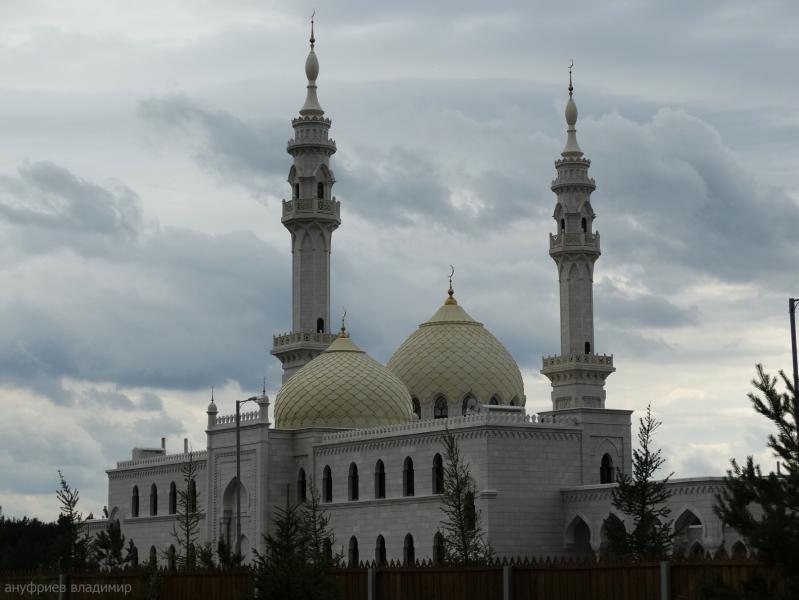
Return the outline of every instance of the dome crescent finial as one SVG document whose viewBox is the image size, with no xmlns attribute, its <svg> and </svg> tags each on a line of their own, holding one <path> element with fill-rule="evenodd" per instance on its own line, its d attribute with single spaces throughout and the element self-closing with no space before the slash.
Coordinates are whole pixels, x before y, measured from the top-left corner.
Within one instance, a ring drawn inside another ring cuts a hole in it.
<svg viewBox="0 0 799 600">
<path fill-rule="evenodd" d="M 452 285 L 452 281 L 455 271 L 454 265 L 450 265 L 451 271 L 449 275 L 449 282 L 448 297 L 445 301 L 445 305 L 457 305 L 457 302 L 454 297 L 454 291 Z"/>
<path fill-rule="evenodd" d="M 341 328 L 339 336 L 344 338 L 349 337 L 349 335 L 346 330 L 345 322 L 347 314 L 347 312 L 346 308 L 343 308 L 342 316 L 341 321 Z"/>
<path fill-rule="evenodd" d="M 311 25 L 310 44 L 312 50 L 314 47 L 315 42 L 314 29 L 314 23 L 315 9 L 314 9 L 311 16 L 310 21 Z"/>
<path fill-rule="evenodd" d="M 569 68 L 569 85 L 568 89 L 569 93 L 569 96 L 572 97 L 573 93 L 572 75 L 572 71 L 574 64 L 574 62 L 572 58 L 571 61 Z"/>
</svg>

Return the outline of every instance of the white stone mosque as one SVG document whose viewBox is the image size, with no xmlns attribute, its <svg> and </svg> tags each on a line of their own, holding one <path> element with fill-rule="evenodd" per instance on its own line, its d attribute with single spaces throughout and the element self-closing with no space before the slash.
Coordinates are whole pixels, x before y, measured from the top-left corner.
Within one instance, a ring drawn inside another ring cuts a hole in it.
<svg viewBox="0 0 799 600">
<path fill-rule="evenodd" d="M 439 559 L 441 548 L 442 434 L 446 428 L 455 436 L 479 490 L 474 498 L 487 537 L 499 557 L 599 555 L 605 542 L 604 521 L 610 514 L 625 522 L 610 504 L 615 468 L 631 472 L 631 410 L 608 407 L 604 384 L 614 369 L 613 356 L 598 353 L 594 338 L 592 278 L 601 247 L 591 197 L 596 185 L 576 136 L 577 109 L 570 80 L 566 109 L 567 137 L 553 179 L 555 233 L 549 234 L 549 253 L 557 269 L 560 293 L 561 352 L 543 358 L 541 371 L 552 383 L 552 410 L 529 415 L 519 366 L 503 344 L 457 300 L 451 285 L 441 307 L 430 307 L 431 317 L 408 336 L 385 365 L 371 358 L 345 329 L 331 331 L 330 296 L 332 235 L 341 224 L 341 205 L 332 194 L 335 179 L 330 160 L 337 148 L 329 133 L 331 125 L 317 98 L 318 62 L 312 28 L 306 67 L 307 97 L 292 125 L 295 136 L 288 142 L 290 199 L 283 201 L 281 221 L 290 233 L 292 248 L 292 330 L 274 337 L 273 353 L 283 364 L 283 381 L 274 403 L 274 423 L 270 422 L 266 392 L 254 399 L 258 410 L 242 413 L 240 423 L 240 485 L 236 478 L 236 425 L 234 415 L 219 415 L 213 396 L 207 409 L 206 450 L 168 454 L 163 448 L 133 448 L 132 457 L 108 470 L 108 519 L 118 520 L 125 535 L 136 543 L 142 561 L 149 555 L 168 556 L 183 465 L 190 457 L 198 466 L 197 490 L 202 518 L 200 542 L 225 539 L 234 547 L 238 541 L 246 560 L 264 549 L 263 535 L 270 530 L 275 508 L 307 499 L 311 480 L 316 483 L 336 537 L 336 551 L 342 550 L 348 561 Z M 736 531 L 724 527 L 711 509 L 722 478 L 672 479 L 670 507 L 679 532 L 675 550 L 696 556 L 724 550 L 738 557 L 749 553 Z M 88 522 L 92 532 L 106 526 L 107 519 Z M 236 492 L 240 493 L 240 519 L 237 523 Z"/>
</svg>

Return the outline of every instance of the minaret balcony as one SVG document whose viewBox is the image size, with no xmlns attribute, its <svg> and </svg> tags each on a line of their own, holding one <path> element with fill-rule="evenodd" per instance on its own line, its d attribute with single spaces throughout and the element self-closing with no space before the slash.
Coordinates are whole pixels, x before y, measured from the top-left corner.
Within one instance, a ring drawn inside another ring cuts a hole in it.
<svg viewBox="0 0 799 600">
<path fill-rule="evenodd" d="M 336 339 L 337 334 L 325 332 L 294 331 L 273 336 L 273 352 L 300 346 L 319 346 L 322 350 L 326 348 Z"/>
<path fill-rule="evenodd" d="M 314 198 L 306 198 L 287 200 L 283 200 L 282 205 L 282 222 L 289 220 L 299 218 L 315 218 L 319 216 L 327 217 L 340 222 L 340 202 L 334 199 Z"/>
<path fill-rule="evenodd" d="M 596 253 L 600 253 L 600 237 L 599 233 L 589 233 L 585 232 L 569 233 L 562 232 L 558 234 L 550 234 L 550 254 L 566 251 L 576 251 Z"/>
</svg>

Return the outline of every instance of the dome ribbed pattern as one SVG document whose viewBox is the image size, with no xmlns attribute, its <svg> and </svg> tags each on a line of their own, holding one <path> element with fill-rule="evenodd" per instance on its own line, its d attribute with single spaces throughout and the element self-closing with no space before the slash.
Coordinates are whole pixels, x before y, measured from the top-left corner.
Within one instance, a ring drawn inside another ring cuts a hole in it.
<svg viewBox="0 0 799 600">
<path fill-rule="evenodd" d="M 277 394 L 275 408 L 275 420 L 277 429 L 293 429 L 317 427 L 352 428 L 363 428 L 405 423 L 412 419 L 411 398 L 404 384 L 396 375 L 357 347 L 350 338 L 340 336 L 323 352 L 294 374 Z"/>
<path fill-rule="evenodd" d="M 426 322 L 407 338 L 388 362 L 388 366 L 405 384 L 412 396 L 419 400 L 423 418 L 431 418 L 433 401 L 441 394 L 449 401 L 449 416 L 460 415 L 460 407 L 464 396 L 471 392 L 481 404 L 488 404 L 493 396 L 498 396 L 501 405 L 509 405 L 513 399 L 517 406 L 523 406 L 525 402 L 521 373 L 514 359 L 498 339 L 457 304 L 445 304 Z"/>
</svg>

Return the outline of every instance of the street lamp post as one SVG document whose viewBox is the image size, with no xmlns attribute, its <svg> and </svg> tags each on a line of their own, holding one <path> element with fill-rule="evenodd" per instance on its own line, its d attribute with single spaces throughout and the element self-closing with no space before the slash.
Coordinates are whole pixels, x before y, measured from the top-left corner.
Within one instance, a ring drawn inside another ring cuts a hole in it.
<svg viewBox="0 0 799 600">
<path fill-rule="evenodd" d="M 236 532 L 235 555 L 239 557 L 241 548 L 241 525 L 240 521 L 241 513 L 241 502 L 240 493 L 241 489 L 240 474 L 240 406 L 248 402 L 257 402 L 257 397 L 251 397 L 245 400 L 236 400 L 235 423 L 236 449 Z"/>
<path fill-rule="evenodd" d="M 794 390 L 794 395 L 799 394 L 799 373 L 797 367 L 797 352 L 796 329 L 795 318 L 796 308 L 799 303 L 799 298 L 789 298 L 789 311 L 791 332 L 792 352 L 793 380 Z"/>
</svg>

